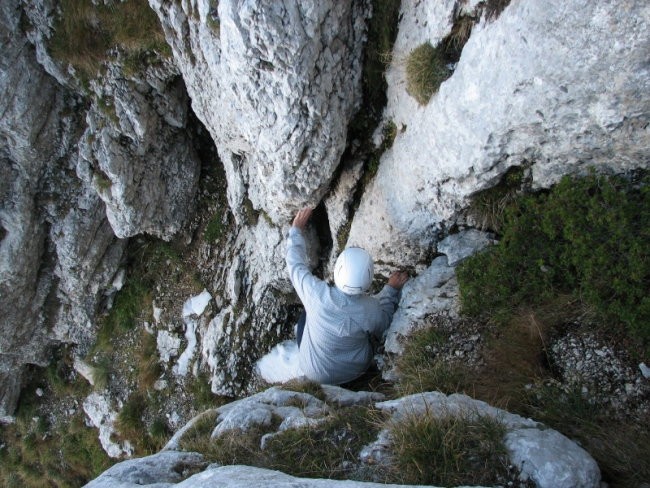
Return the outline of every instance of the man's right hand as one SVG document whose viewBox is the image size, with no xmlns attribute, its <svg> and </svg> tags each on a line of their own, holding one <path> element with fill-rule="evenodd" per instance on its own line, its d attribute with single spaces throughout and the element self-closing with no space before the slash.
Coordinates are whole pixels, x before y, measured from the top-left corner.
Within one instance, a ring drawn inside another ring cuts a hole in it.
<svg viewBox="0 0 650 488">
<path fill-rule="evenodd" d="M 387 284 L 392 287 L 399 290 L 401 289 L 409 278 L 408 272 L 403 271 L 395 271 L 390 276 Z"/>
</svg>

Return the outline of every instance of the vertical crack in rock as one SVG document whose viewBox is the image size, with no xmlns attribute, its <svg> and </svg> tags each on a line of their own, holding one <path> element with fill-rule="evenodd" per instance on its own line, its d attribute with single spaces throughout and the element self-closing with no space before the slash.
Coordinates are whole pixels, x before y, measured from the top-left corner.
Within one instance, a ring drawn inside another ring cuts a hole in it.
<svg viewBox="0 0 650 488">
<path fill-rule="evenodd" d="M 319 249 L 318 264 L 314 272 L 318 276 L 324 277 L 325 268 L 328 263 L 328 259 L 333 247 L 333 241 L 326 206 L 324 202 L 320 202 L 316 207 L 313 212 L 311 217 L 312 225 L 315 230 L 319 245 Z"/>
</svg>

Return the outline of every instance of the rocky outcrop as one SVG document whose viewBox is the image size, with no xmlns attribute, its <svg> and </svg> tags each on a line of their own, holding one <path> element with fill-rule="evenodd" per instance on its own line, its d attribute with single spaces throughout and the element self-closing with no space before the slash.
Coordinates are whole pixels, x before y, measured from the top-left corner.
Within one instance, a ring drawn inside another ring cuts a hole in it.
<svg viewBox="0 0 650 488">
<path fill-rule="evenodd" d="M 306 204 L 318 202 L 326 192 L 346 144 L 347 123 L 360 101 L 361 53 L 365 30 L 366 2 L 282 2 L 222 1 L 194 0 L 179 3 L 168 0 L 151 0 L 151 5 L 157 11 L 192 100 L 192 108 L 213 136 L 228 176 L 228 194 L 231 207 L 241 220 L 244 203 L 264 212 L 277 224 L 291 217 L 294 211 Z"/>
<path fill-rule="evenodd" d="M 125 237 L 144 232 L 170 239 L 192 212 L 200 165 L 187 131 L 189 102 L 180 76 L 169 60 L 151 64 L 127 76 L 119 56 L 100 81 L 91 81 L 88 92 L 66 67 L 49 57 L 47 46 L 56 10 L 52 3 L 46 0 L 25 6 L 18 2 L 5 2 L 1 9 L 2 52 L 0 68 L 1 113 L 0 132 L 1 186 L 0 305 L 3 315 L 0 345 L 0 416 L 13 414 L 21 384 L 21 375 L 26 364 L 47 365 L 49 347 L 61 343 L 79 344 L 81 355 L 94 340 L 98 307 L 115 290 L 112 285 L 126 245 Z"/>
<path fill-rule="evenodd" d="M 596 463 L 590 455 L 575 443 L 558 432 L 532 420 L 492 407 L 484 402 L 472 399 L 466 395 L 456 394 L 447 396 L 439 392 L 428 392 L 379 403 L 375 406 L 391 414 L 393 422 L 398 422 L 405 417 L 430 415 L 436 418 L 451 416 L 489 416 L 501 423 L 506 429 L 504 443 L 511 461 L 520 472 L 522 480 L 532 480 L 538 488 L 567 487 L 600 487 L 600 471 Z M 380 432 L 377 442 L 366 447 L 360 455 L 362 460 L 376 462 L 386 461 L 390 456 L 390 436 L 387 430 Z"/>
<path fill-rule="evenodd" d="M 37 63 L 33 46 L 28 42 L 20 25 L 21 12 L 18 2 L 5 2 L 1 9 L 2 47 L 0 89 L 2 93 L 0 130 L 1 178 L 2 184 L 0 218 L 3 233 L 0 248 L 0 308 L 3 314 L 0 349 L 0 367 L 2 398 L 0 415 L 12 414 L 21 384 L 20 379 L 24 365 L 29 364 L 47 364 L 46 348 L 55 340 L 68 340 L 90 334 L 90 330 L 74 330 L 68 321 L 70 309 L 75 309 L 73 323 L 86 327 L 97 300 L 98 283 L 105 283 L 114 272 L 120 257 L 122 247 L 105 223 L 100 199 L 81 186 L 74 173 L 76 160 L 76 140 L 83 122 L 75 112 L 80 104 L 73 94 L 58 85 Z"/>
<path fill-rule="evenodd" d="M 101 477 L 86 485 L 87 488 L 127 488 L 146 487 L 157 488 L 161 487 L 194 488 L 247 488 L 253 484 L 259 486 L 270 486 L 283 488 L 426 488 L 421 485 L 404 485 L 373 483 L 343 480 L 299 478 L 276 471 L 246 466 L 220 466 L 212 465 L 202 472 L 190 477 L 179 483 L 175 483 L 172 476 L 158 477 L 156 473 L 162 469 L 167 473 L 175 473 L 178 465 L 184 468 L 191 467 L 186 464 L 188 457 L 193 463 L 198 455 L 194 453 L 162 453 L 141 459 L 120 463 L 104 473 Z M 158 479 L 165 479 L 164 484 L 159 484 Z M 147 471 L 147 468 L 156 470 Z"/>
<path fill-rule="evenodd" d="M 600 487 L 600 472 L 596 463 L 583 449 L 556 431 L 534 421 L 494 408 L 483 402 L 458 394 L 447 396 L 438 392 L 430 392 L 377 403 L 383 395 L 369 392 L 352 392 L 336 387 L 323 387 L 324 401 L 308 393 L 290 391 L 275 387 L 255 395 L 201 414 L 176 433 L 162 452 L 154 456 L 124 462 L 112 467 L 86 486 L 111 488 L 115 486 L 126 487 L 159 483 L 174 483 L 184 487 L 205 486 L 240 486 L 245 479 L 248 484 L 283 486 L 322 486 L 337 486 L 337 482 L 330 480 L 311 480 L 295 478 L 283 473 L 244 466 L 211 466 L 203 471 L 200 454 L 179 451 L 180 440 L 199 423 L 214 419 L 213 439 L 230 432 L 245 432 L 254 427 L 271 429 L 274 421 L 278 432 L 271 432 L 261 437 L 261 450 L 271 437 L 283 431 L 307 426 L 316 430 L 336 408 L 358 404 L 372 405 L 388 414 L 394 424 L 409 416 L 455 416 L 465 418 L 476 416 L 490 416 L 505 427 L 504 443 L 510 460 L 520 472 L 522 481 L 529 480 L 539 487 Z M 361 462 L 370 467 L 389 463 L 391 454 L 391 441 L 389 431 L 383 430 L 375 442 L 365 447 L 359 455 Z M 343 481 L 340 486 L 399 486 L 380 484 Z M 193 469 L 200 472 L 179 483 L 179 475 Z M 178 469 L 179 464 L 183 464 L 185 469 Z"/>
<path fill-rule="evenodd" d="M 650 140 L 646 129 L 650 116 L 650 78 L 646 59 L 650 44 L 648 26 L 650 11 L 647 3 L 634 0 L 598 3 L 579 0 L 568 2 L 512 1 L 496 20 L 483 20 L 474 27 L 453 74 L 423 107 L 405 91 L 405 69 L 408 53 L 426 41 L 435 46 L 450 33 L 454 24 L 456 1 L 449 0 L 431 5 L 427 2 L 403 2 L 398 32 L 388 76 L 388 105 L 384 116 L 398 127 L 393 147 L 384 154 L 376 177 L 365 193 L 353 221 L 348 244 L 365 246 L 378 260 L 396 265 L 427 263 L 437 243 L 455 223 L 466 224 L 461 214 L 472 194 L 494 185 L 512 166 L 530 167 L 533 185 L 546 188 L 563 175 L 582 171 L 586 166 L 619 172 L 636 167 L 647 167 L 650 162 Z"/>
</svg>

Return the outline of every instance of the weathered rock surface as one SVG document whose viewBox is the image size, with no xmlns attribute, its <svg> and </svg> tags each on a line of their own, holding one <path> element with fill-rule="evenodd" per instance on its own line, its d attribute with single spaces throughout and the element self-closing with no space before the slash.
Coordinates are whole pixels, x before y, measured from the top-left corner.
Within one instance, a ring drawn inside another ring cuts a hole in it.
<svg viewBox="0 0 650 488">
<path fill-rule="evenodd" d="M 327 192 L 329 182 L 345 147 L 347 124 L 360 100 L 361 52 L 365 29 L 365 2 L 254 2 L 220 1 L 216 10 L 208 0 L 194 0 L 182 3 L 153 0 L 152 4 L 159 16 L 190 95 L 194 111 L 212 134 L 227 173 L 229 202 L 241 220 L 241 206 L 249 199 L 254 208 L 266 212 L 275 223 L 281 223 L 307 202 L 316 203 Z"/>
<path fill-rule="evenodd" d="M 504 441 L 511 460 L 520 471 L 523 479 L 530 479 L 540 487 L 600 487 L 600 472 L 594 460 L 582 449 L 561 434 L 534 421 L 494 408 L 483 402 L 458 394 L 447 396 L 438 392 L 430 392 L 377 403 L 375 407 L 390 413 L 393 423 L 411 415 L 460 416 L 467 417 L 485 415 L 495 418 L 507 428 Z M 373 403 L 381 399 L 379 394 L 366 392 L 349 392 L 339 387 L 324 387 L 326 403 L 307 393 L 289 391 L 274 387 L 255 395 L 202 413 L 175 434 L 160 455 L 117 464 L 88 485 L 94 487 L 131 486 L 135 483 L 146 484 L 171 482 L 167 474 L 177 469 L 180 440 L 196 423 L 208 417 L 213 418 L 216 426 L 212 436 L 217 437 L 227 432 L 270 426 L 272 417 L 282 418 L 278 431 L 310 425 L 314 428 L 330 414 L 335 405 L 344 406 Z M 210 486 L 218 481 L 218 486 L 239 486 L 243 479 L 255 484 L 276 483 L 289 486 L 319 486 L 324 483 L 336 483 L 330 480 L 309 480 L 297 479 L 281 473 L 240 466 L 221 467 L 211 466 L 176 486 Z M 364 448 L 360 455 L 361 462 L 373 464 L 387 462 L 391 454 L 391 441 L 387 431 L 382 431 L 376 442 Z M 195 458 L 184 464 L 191 469 L 200 464 L 200 457 L 193 453 L 182 453 Z M 340 486 L 375 486 L 375 484 L 346 481 Z M 262 446 L 268 437 L 272 433 L 262 437 Z"/>
<path fill-rule="evenodd" d="M 253 485 L 260 486 L 270 486 L 282 488 L 404 488 L 426 488 L 422 485 L 403 485 L 303 478 L 298 478 L 276 471 L 246 466 L 209 466 L 206 470 L 192 476 L 179 483 L 174 480 L 180 476 L 173 477 L 178 468 L 192 468 L 201 464 L 201 457 L 195 453 L 177 453 L 169 452 L 130 461 L 126 461 L 115 466 L 106 472 L 99 478 L 86 485 L 86 488 L 136 488 L 141 486 L 155 488 L 173 487 L 182 488 L 248 488 Z"/>
<path fill-rule="evenodd" d="M 147 457 L 125 461 L 114 466 L 86 485 L 87 488 L 121 488 L 145 486 L 160 488 L 176 485 L 197 472 L 203 470 L 208 464 L 201 454 L 169 451 L 164 451 Z"/>
<path fill-rule="evenodd" d="M 145 232 L 169 240 L 192 212 L 199 174 L 200 163 L 187 132 L 189 102 L 185 88 L 173 64 L 167 59 L 158 66 L 149 67 L 139 76 L 125 77 L 120 65 L 111 65 L 100 81 L 93 83 L 93 102 L 86 116 L 87 128 L 81 141 L 78 173 L 86 185 L 94 189 L 106 205 L 106 214 L 116 237 L 124 238 Z"/>
<path fill-rule="evenodd" d="M 647 167 L 650 162 L 650 137 L 646 128 L 650 119 L 650 75 L 646 57 L 650 47 L 650 7 L 646 2 L 634 0 L 600 3 L 584 1 L 512 1 L 495 21 L 482 21 L 474 28 L 454 73 L 423 107 L 405 91 L 405 64 L 410 51 L 428 41 L 435 46 L 452 31 L 455 0 L 440 2 L 404 2 L 391 65 L 387 73 L 388 103 L 385 115 L 400 129 L 391 149 L 384 154 L 378 172 L 355 215 L 348 244 L 366 247 L 377 259 L 396 265 L 425 263 L 438 240 L 458 218 L 470 195 L 494 185 L 511 166 L 531 166 L 533 185 L 546 188 L 565 174 L 579 172 L 588 166 L 620 172 L 633 167 Z"/>
<path fill-rule="evenodd" d="M 33 47 L 28 42 L 20 24 L 21 9 L 18 2 L 4 2 L 0 10 L 2 56 L 0 60 L 0 90 L 3 94 L 0 109 L 3 115 L 0 124 L 0 147 L 2 182 L 0 217 L 2 232 L 0 251 L 1 286 L 0 305 L 3 315 L 0 348 L 0 374 L 2 378 L 0 415 L 13 414 L 21 382 L 22 370 L 27 363 L 45 365 L 47 361 L 46 349 L 56 340 L 73 341 L 90 335 L 89 321 L 94 314 L 99 292 L 115 272 L 123 247 L 115 238 L 103 215 L 103 206 L 97 195 L 80 185 L 75 175 L 76 153 L 75 143 L 83 122 L 76 113 L 80 103 L 70 92 L 58 85 L 37 63 Z"/>
<path fill-rule="evenodd" d="M 145 232 L 169 239 L 192 211 L 200 164 L 187 132 L 189 102 L 180 76 L 169 61 L 148 68 L 138 75 L 124 76 L 119 63 L 109 66 L 102 82 L 91 82 L 91 93 L 79 93 L 79 81 L 50 57 L 46 48 L 55 9 L 49 0 L 35 3 L 4 2 L 1 8 L 0 109 L 1 208 L 0 281 L 0 308 L 3 314 L 0 344 L 0 417 L 13 413 L 21 383 L 22 372 L 26 364 L 47 365 L 49 346 L 61 343 L 81 344 L 81 354 L 95 338 L 95 316 L 101 301 L 116 291 L 112 284 L 127 242 L 117 238 Z"/>
</svg>

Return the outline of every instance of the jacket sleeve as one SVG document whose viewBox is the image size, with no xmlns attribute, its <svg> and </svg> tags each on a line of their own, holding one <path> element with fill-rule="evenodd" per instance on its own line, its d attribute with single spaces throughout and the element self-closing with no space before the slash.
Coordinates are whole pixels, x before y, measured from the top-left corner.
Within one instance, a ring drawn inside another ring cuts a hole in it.
<svg viewBox="0 0 650 488">
<path fill-rule="evenodd" d="M 380 339 L 389 326 L 400 298 L 400 290 L 399 290 L 388 285 L 385 285 L 381 291 L 373 297 L 379 302 L 379 309 L 372 333 L 376 337 Z"/>
<path fill-rule="evenodd" d="M 292 226 L 288 235 L 286 261 L 290 278 L 293 285 L 304 306 L 308 307 L 311 301 L 325 292 L 328 285 L 323 281 L 312 274 L 307 264 L 306 251 L 306 243 L 301 231 L 296 227 Z"/>
</svg>

